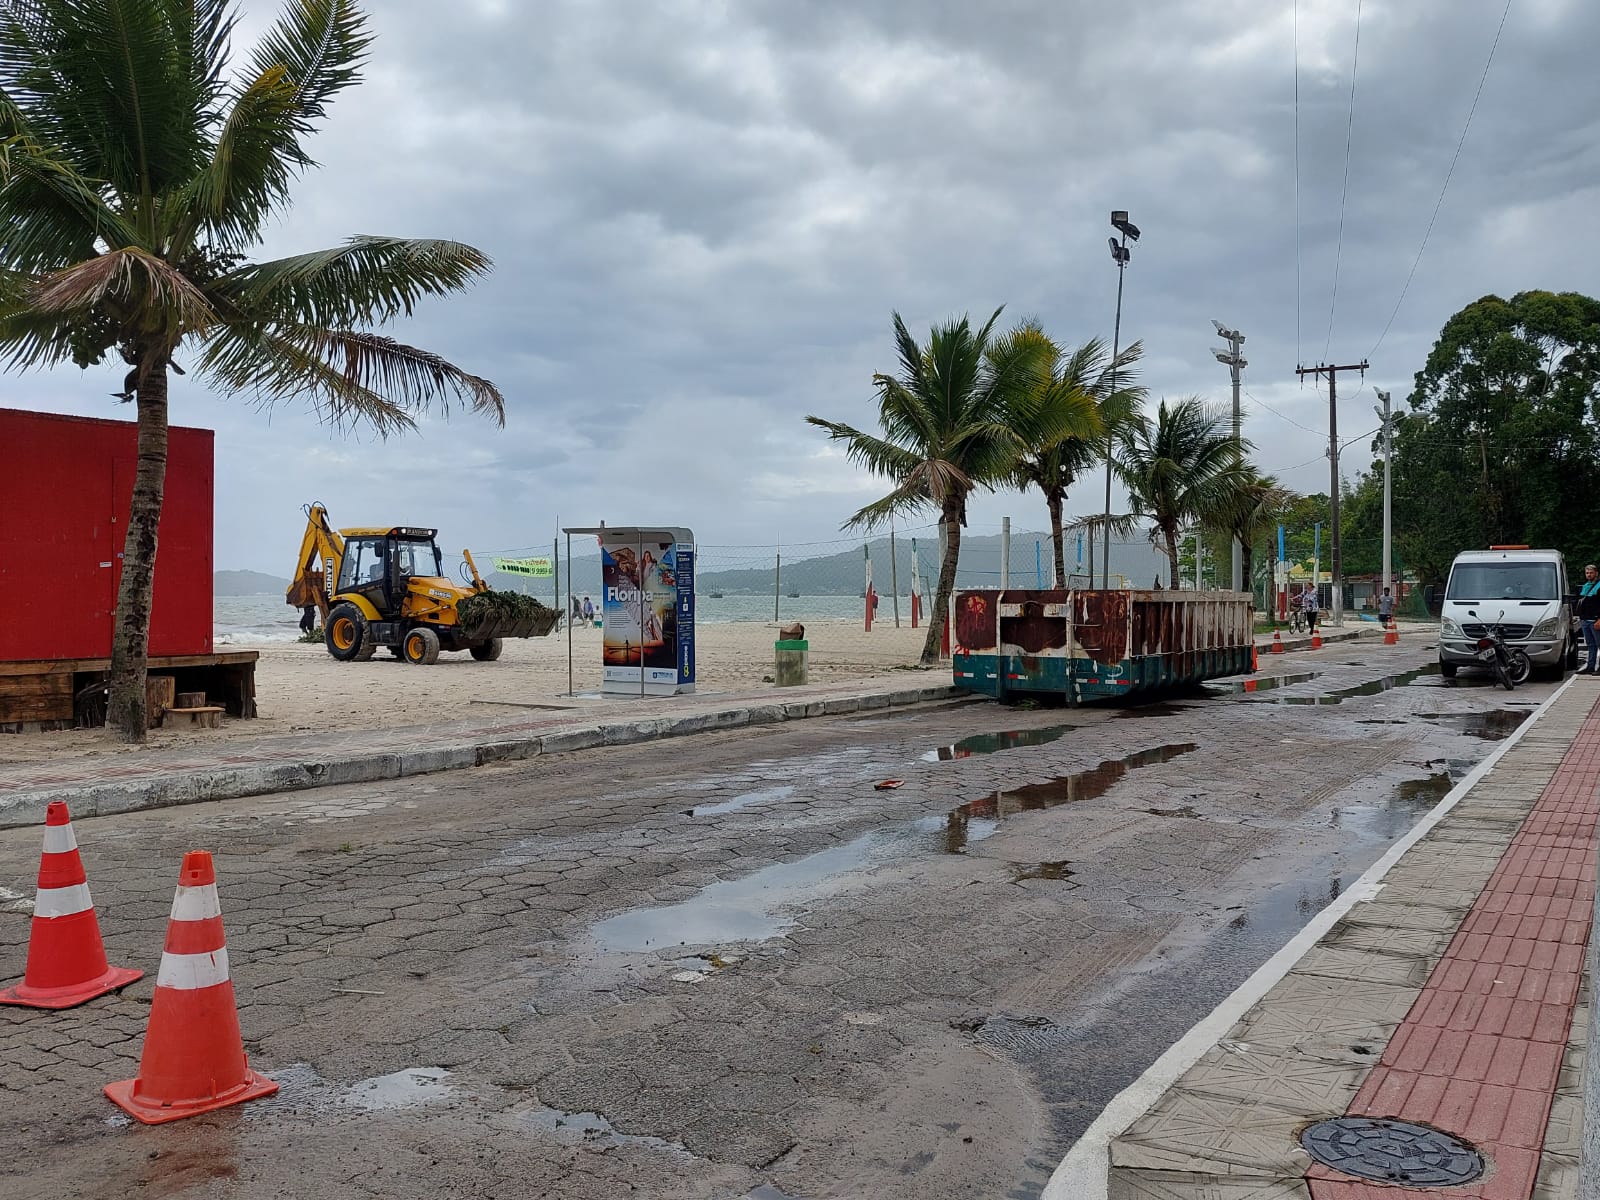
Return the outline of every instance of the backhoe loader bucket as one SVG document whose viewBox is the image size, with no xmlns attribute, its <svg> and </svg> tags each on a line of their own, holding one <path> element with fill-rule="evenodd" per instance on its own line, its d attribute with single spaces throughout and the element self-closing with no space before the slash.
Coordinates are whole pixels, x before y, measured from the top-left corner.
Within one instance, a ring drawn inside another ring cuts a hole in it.
<svg viewBox="0 0 1600 1200">
<path fill-rule="evenodd" d="M 492 638 L 522 638 L 547 636 L 555 627 L 560 617 L 559 611 L 543 604 L 533 598 L 514 593 L 487 591 L 462 601 L 458 607 L 457 635 L 463 640 L 476 641 Z"/>
</svg>

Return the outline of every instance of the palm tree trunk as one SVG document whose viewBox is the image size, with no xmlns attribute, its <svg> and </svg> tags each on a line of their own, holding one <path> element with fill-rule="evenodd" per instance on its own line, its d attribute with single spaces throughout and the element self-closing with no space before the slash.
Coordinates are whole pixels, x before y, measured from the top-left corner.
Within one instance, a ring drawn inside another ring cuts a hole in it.
<svg viewBox="0 0 1600 1200">
<path fill-rule="evenodd" d="M 1241 538 L 1242 589 L 1253 594 L 1253 548 L 1249 539 Z"/>
<path fill-rule="evenodd" d="M 1050 518 L 1054 553 L 1055 587 L 1062 588 L 1066 586 L 1063 520 L 1064 494 L 1060 489 L 1051 489 L 1046 492 Z"/>
<path fill-rule="evenodd" d="M 165 356 L 150 361 L 137 388 L 137 466 L 122 557 L 122 567 L 114 620 L 107 724 L 123 742 L 144 742 L 147 728 L 146 673 L 154 570 L 168 453 L 168 383 Z"/>
<path fill-rule="evenodd" d="M 946 626 L 957 572 L 961 532 L 960 520 L 961 502 L 957 499 L 945 503 L 941 519 L 945 535 L 945 548 L 928 631 L 920 661 L 923 666 L 934 666 L 939 662 L 943 632 Z"/>
<path fill-rule="evenodd" d="M 1176 530 L 1175 526 L 1163 526 L 1162 530 L 1166 543 L 1166 550 L 1169 561 L 1169 574 L 1170 586 L 1176 589 L 1181 586 Z"/>
</svg>

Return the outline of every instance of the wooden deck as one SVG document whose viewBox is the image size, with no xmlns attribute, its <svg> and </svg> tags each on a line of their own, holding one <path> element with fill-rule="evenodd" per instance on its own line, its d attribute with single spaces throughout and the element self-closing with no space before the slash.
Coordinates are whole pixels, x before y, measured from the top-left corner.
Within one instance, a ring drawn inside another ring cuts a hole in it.
<svg viewBox="0 0 1600 1200">
<path fill-rule="evenodd" d="M 105 719 L 105 692 L 110 670 L 110 658 L 0 662 L 0 733 L 102 725 Z M 258 651 L 235 651 L 201 655 L 153 656 L 148 660 L 148 674 L 173 678 L 177 692 L 205 692 L 208 704 L 218 705 L 235 718 L 256 717 L 255 676 Z"/>
</svg>

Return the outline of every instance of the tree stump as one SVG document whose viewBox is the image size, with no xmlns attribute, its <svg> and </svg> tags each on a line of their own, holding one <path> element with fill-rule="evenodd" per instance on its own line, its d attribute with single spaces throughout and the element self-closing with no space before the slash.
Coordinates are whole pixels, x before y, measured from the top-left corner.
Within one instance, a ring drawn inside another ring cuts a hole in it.
<svg viewBox="0 0 1600 1200">
<path fill-rule="evenodd" d="M 146 678 L 147 727 L 155 728 L 161 724 L 164 713 L 175 706 L 175 679 L 168 675 L 151 675 Z"/>
</svg>

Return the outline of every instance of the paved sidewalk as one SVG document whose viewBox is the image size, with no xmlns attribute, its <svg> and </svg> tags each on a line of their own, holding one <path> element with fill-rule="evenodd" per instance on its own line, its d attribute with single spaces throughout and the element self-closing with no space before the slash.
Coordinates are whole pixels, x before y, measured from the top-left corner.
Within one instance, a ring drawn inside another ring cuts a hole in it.
<svg viewBox="0 0 1600 1200">
<path fill-rule="evenodd" d="M 1596 880 L 1595 834 L 1600 808 L 1600 694 L 1590 680 L 1570 680 L 1493 765 L 1276 983 L 1140 1117 L 1111 1143 L 1107 1195 L 1112 1200 L 1411 1200 L 1442 1194 L 1465 1200 L 1568 1200 L 1575 1195 L 1582 1117 L 1581 1079 L 1589 999 L 1582 973 Z M 1345 1117 L 1396 1120 L 1451 1134 L 1483 1156 L 1483 1173 L 1441 1191 L 1435 1171 L 1474 1167 L 1470 1156 L 1393 1157 L 1393 1134 L 1359 1123 L 1333 1139 L 1355 1155 L 1343 1164 L 1367 1179 L 1314 1162 L 1301 1141 L 1317 1142 L 1316 1124 Z"/>
</svg>

